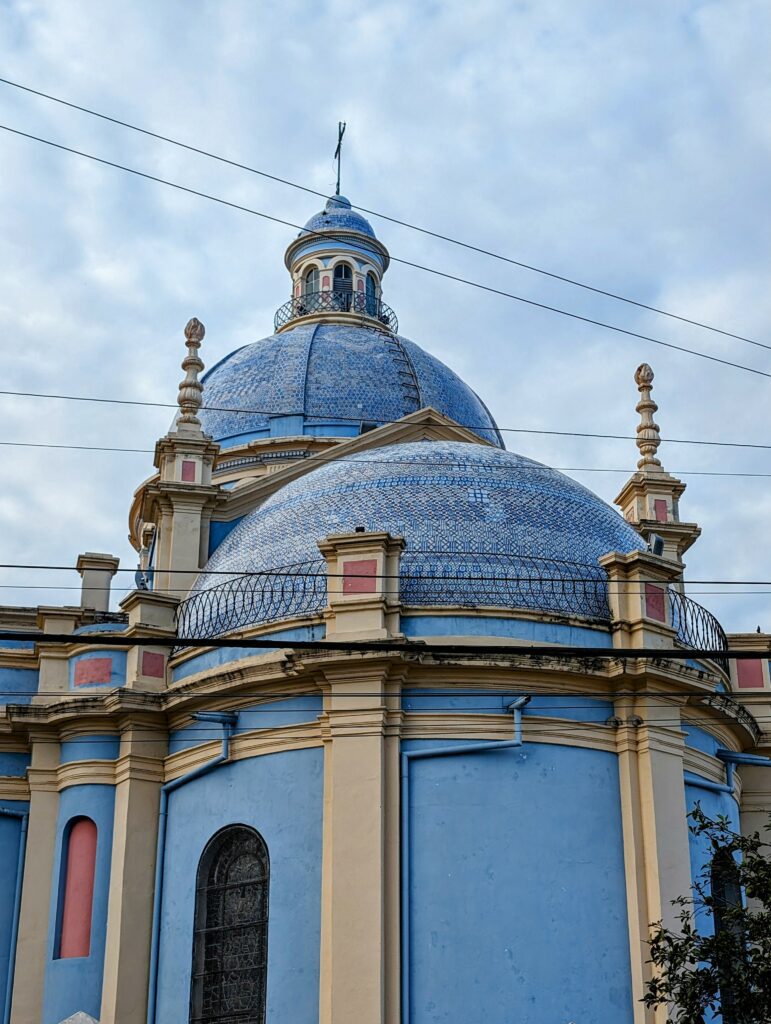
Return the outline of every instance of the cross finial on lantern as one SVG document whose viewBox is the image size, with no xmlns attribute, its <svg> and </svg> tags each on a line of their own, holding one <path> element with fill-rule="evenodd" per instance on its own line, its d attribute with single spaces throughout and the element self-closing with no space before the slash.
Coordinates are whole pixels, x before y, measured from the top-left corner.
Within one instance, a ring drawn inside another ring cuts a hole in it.
<svg viewBox="0 0 771 1024">
<path fill-rule="evenodd" d="M 181 365 L 186 374 L 185 379 L 180 383 L 177 401 L 181 411 L 177 424 L 188 424 L 200 427 L 200 421 L 197 414 L 202 405 L 203 385 L 198 378 L 199 373 L 204 369 L 204 365 L 198 354 L 198 350 L 205 333 L 205 326 L 195 317 L 188 321 L 184 331 L 188 352 Z"/>
<path fill-rule="evenodd" d="M 637 433 L 636 444 L 642 456 L 637 464 L 638 468 L 643 471 L 657 471 L 661 469 L 661 463 L 656 454 L 661 441 L 658 424 L 653 420 L 653 414 L 657 411 L 658 407 L 651 397 L 652 385 L 654 378 L 654 372 L 649 364 L 643 363 L 637 369 L 634 376 L 641 397 L 636 407 L 636 411 L 640 414 L 640 422 L 637 427 Z"/>
</svg>

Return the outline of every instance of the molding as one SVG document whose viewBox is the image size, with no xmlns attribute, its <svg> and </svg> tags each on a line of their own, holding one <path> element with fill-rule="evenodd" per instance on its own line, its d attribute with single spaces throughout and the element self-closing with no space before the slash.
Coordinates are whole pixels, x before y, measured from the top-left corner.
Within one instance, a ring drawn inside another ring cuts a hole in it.
<svg viewBox="0 0 771 1024">
<path fill-rule="evenodd" d="M 22 777 L 0 777 L 0 800 L 29 802 L 30 798 L 30 787 L 26 778 Z"/>
<path fill-rule="evenodd" d="M 115 762 L 111 760 L 104 760 L 90 759 L 88 760 L 70 762 L 59 766 L 56 773 L 57 781 L 56 789 L 60 792 L 73 786 L 80 785 L 115 785 Z"/>
<path fill-rule="evenodd" d="M 402 739 L 442 739 L 507 740 L 513 738 L 512 719 L 505 715 L 497 715 L 432 712 L 404 712 Z M 523 717 L 523 744 L 547 744 L 586 748 L 616 753 L 616 731 L 610 727 L 594 723 L 529 715 Z"/>
<path fill-rule="evenodd" d="M 318 722 L 311 722 L 258 730 L 236 734 L 231 741 L 231 762 L 250 759 L 254 757 L 290 750 L 295 750 L 322 746 L 321 731 Z M 166 758 L 164 764 L 165 781 L 171 781 L 204 764 L 215 757 L 221 750 L 221 742 L 217 740 L 206 742 L 173 754 Z"/>
</svg>

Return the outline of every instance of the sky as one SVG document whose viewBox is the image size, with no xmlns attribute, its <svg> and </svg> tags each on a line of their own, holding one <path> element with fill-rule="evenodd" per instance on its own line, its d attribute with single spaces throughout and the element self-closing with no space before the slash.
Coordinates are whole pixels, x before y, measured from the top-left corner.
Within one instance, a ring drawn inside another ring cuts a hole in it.
<svg viewBox="0 0 771 1024">
<path fill-rule="evenodd" d="M 347 121 L 341 190 L 357 204 L 758 341 L 759 346 L 693 327 L 370 218 L 392 255 L 771 373 L 771 239 L 768 183 L 771 178 L 771 6 L 764 0 L 654 0 L 637 5 L 601 0 L 435 2 L 252 2 L 5 0 L 0 11 L 0 75 L 327 193 L 333 191 L 337 122 Z M 186 320 L 195 315 L 207 325 L 202 357 L 209 366 L 238 346 L 271 334 L 273 311 L 290 296 L 283 255 L 293 230 L 0 131 L 0 314 L 3 390 L 176 402 Z M 633 435 L 636 424 L 634 370 L 644 360 L 653 366 L 663 437 L 769 444 L 769 380 L 393 264 L 384 282 L 384 298 L 398 313 L 401 332 L 447 363 L 481 395 L 501 427 Z M 80 551 L 111 551 L 132 569 L 137 558 L 126 537 L 132 492 L 152 471 L 152 447 L 168 428 L 172 410 L 0 395 L 0 441 L 140 448 L 135 454 L 1 446 L 0 563 L 73 566 Z M 771 479 L 687 475 L 699 471 L 771 473 L 771 451 L 664 443 L 659 452 L 665 467 L 688 483 L 680 514 L 703 530 L 687 557 L 687 579 L 769 582 L 754 589 L 693 582 L 688 592 L 715 612 L 728 630 L 771 630 Z M 323 204 L 311 195 L 145 137 L 0 83 L 0 123 L 301 224 Z M 616 470 L 570 473 L 611 503 L 637 462 L 634 442 L 505 433 L 507 447 L 553 466 Z M 78 603 L 79 579 L 75 571 L 0 569 L 0 602 L 12 604 Z M 128 573 L 114 587 L 113 606 L 132 583 Z"/>
</svg>

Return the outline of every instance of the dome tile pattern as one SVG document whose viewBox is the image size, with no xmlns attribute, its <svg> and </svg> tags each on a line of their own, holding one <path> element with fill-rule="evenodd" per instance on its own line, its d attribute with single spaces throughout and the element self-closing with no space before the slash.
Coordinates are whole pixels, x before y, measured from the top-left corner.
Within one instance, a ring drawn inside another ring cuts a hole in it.
<svg viewBox="0 0 771 1024">
<path fill-rule="evenodd" d="M 298 236 L 302 237 L 306 232 L 321 232 L 333 230 L 352 230 L 376 238 L 375 233 L 369 222 L 360 214 L 352 209 L 350 201 L 346 197 L 338 195 L 329 199 L 326 204 L 325 209 L 310 218 Z"/>
<path fill-rule="evenodd" d="M 283 487 L 240 523 L 213 554 L 194 591 L 218 590 L 216 632 L 244 625 L 245 586 L 250 588 L 251 608 L 262 607 L 254 598 L 254 586 L 274 587 L 269 577 L 234 578 L 243 573 L 267 573 L 293 566 L 324 575 L 316 542 L 331 533 L 351 531 L 362 525 L 369 531 L 386 530 L 405 539 L 401 584 L 402 602 L 412 605 L 463 605 L 529 609 L 608 620 L 606 578 L 597 560 L 612 549 L 627 552 L 643 546 L 640 537 L 618 513 L 584 487 L 559 472 L 516 454 L 486 446 L 457 442 L 420 442 L 384 447 L 329 464 Z M 309 613 L 307 595 L 296 577 L 284 591 L 282 607 L 271 606 L 270 621 Z M 325 596 L 313 582 L 319 609 Z"/>
<path fill-rule="evenodd" d="M 218 441 L 267 430 L 271 416 L 300 415 L 305 418 L 305 428 L 332 423 L 349 429 L 361 421 L 380 423 L 393 421 L 429 405 L 499 447 L 504 445 L 493 419 L 480 399 L 454 372 L 409 340 L 369 328 L 331 324 L 306 324 L 245 346 L 226 357 L 203 377 L 206 406 L 248 410 L 241 412 L 202 408 L 200 416 L 204 430 Z M 327 433 L 340 433 L 331 426 Z"/>
</svg>

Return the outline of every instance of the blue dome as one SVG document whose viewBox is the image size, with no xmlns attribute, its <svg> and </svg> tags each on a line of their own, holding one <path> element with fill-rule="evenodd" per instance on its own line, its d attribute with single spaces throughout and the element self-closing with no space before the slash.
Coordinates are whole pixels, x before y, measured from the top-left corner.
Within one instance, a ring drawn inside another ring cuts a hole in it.
<svg viewBox="0 0 771 1024">
<path fill-rule="evenodd" d="M 213 633 L 320 611 L 325 603 L 324 568 L 316 542 L 330 534 L 364 527 L 369 531 L 386 530 L 405 539 L 400 588 L 404 606 L 484 606 L 556 613 L 608 621 L 606 578 L 598 557 L 613 550 L 627 552 L 642 547 L 640 537 L 619 514 L 584 487 L 559 472 L 511 452 L 472 443 L 426 441 L 388 446 L 330 463 L 285 486 L 241 521 L 212 555 L 194 590 L 217 590 L 205 604 L 208 621 L 197 620 L 197 628 Z M 282 569 L 285 575 L 231 579 L 226 574 L 267 573 Z"/>
<path fill-rule="evenodd" d="M 393 421 L 428 405 L 498 446 L 504 447 L 499 432 L 483 402 L 454 372 L 408 339 L 369 328 L 331 324 L 305 324 L 251 344 L 228 355 L 205 375 L 205 404 L 216 408 L 202 408 L 200 415 L 204 431 L 230 446 L 249 436 L 270 434 L 272 417 L 299 417 L 295 423 L 284 423 L 283 434 L 318 434 L 350 436 L 357 434 L 363 421 L 378 424 Z M 219 411 L 217 407 L 240 410 L 246 412 Z"/>
<path fill-rule="evenodd" d="M 352 209 L 350 201 L 346 197 L 338 195 L 329 199 L 326 204 L 325 209 L 311 217 L 300 234 L 301 237 L 306 231 L 319 232 L 334 230 L 352 230 L 376 238 L 375 232 L 369 222 L 360 214 Z"/>
</svg>

